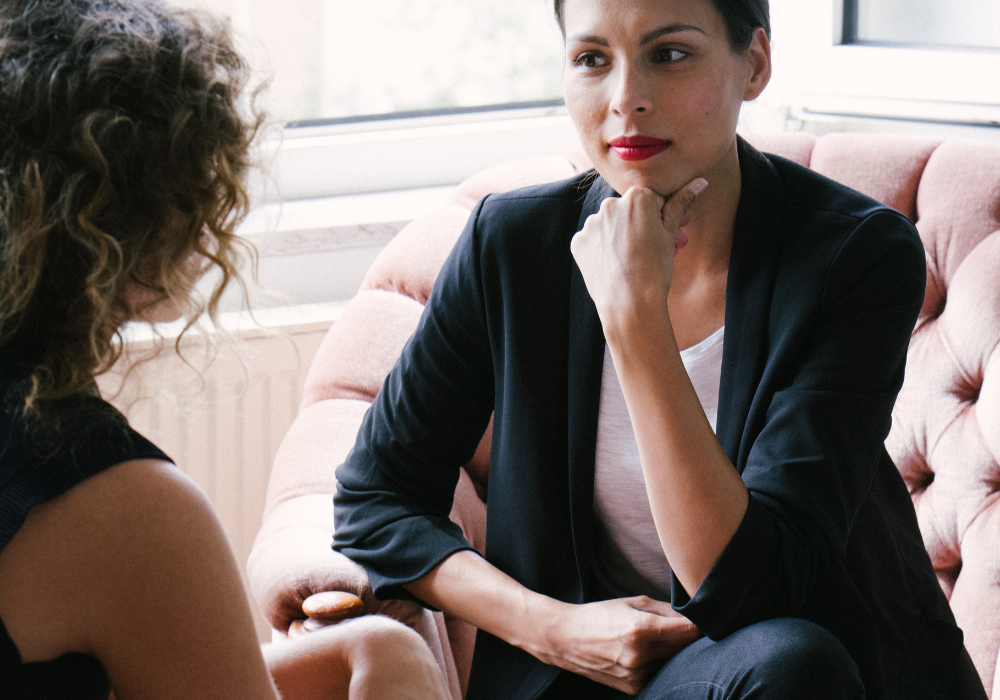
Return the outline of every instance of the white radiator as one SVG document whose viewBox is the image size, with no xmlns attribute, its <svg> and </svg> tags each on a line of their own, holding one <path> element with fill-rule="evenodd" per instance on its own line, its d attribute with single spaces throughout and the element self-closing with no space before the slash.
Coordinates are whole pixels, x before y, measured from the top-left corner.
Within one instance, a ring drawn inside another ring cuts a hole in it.
<svg viewBox="0 0 1000 700">
<path fill-rule="evenodd" d="M 155 359 L 139 365 L 125 377 L 126 360 L 98 379 L 103 395 L 125 413 L 133 427 L 163 449 L 206 492 L 222 522 L 246 582 L 245 563 L 261 522 L 266 488 L 274 455 L 283 437 L 298 412 L 305 375 L 322 338 L 339 313 L 339 304 L 317 304 L 287 309 L 258 311 L 258 320 L 270 330 L 254 329 L 235 332 L 236 343 L 216 347 L 213 360 L 205 370 L 206 348 L 197 339 L 185 344 L 185 354 L 199 371 L 191 368 L 174 354 L 172 339 Z M 270 629 L 252 602 L 259 640 L 270 641 Z M 150 340 L 140 337 L 127 341 L 131 355 L 149 352 Z"/>
</svg>

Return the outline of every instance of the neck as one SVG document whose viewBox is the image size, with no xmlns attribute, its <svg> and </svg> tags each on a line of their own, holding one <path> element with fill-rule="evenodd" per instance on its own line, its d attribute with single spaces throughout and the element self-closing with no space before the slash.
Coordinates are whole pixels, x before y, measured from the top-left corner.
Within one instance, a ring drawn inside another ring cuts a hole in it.
<svg viewBox="0 0 1000 700">
<path fill-rule="evenodd" d="M 711 172 L 704 174 L 710 185 L 697 199 L 689 211 L 690 221 L 681 229 L 689 239 L 687 245 L 679 251 L 674 262 L 674 275 L 672 285 L 690 283 L 700 278 L 727 273 L 735 226 L 735 220 L 741 192 L 741 177 L 736 139 L 724 157 Z"/>
</svg>

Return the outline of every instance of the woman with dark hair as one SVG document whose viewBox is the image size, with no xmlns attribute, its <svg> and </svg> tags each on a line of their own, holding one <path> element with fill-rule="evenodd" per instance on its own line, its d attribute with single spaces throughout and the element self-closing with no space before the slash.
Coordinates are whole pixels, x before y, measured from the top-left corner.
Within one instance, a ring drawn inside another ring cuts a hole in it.
<svg viewBox="0 0 1000 700">
<path fill-rule="evenodd" d="M 883 446 L 924 288 L 924 251 L 911 223 L 897 212 L 786 160 L 757 152 L 735 134 L 741 104 L 763 92 L 771 73 L 767 0 L 556 0 L 566 50 L 565 101 L 595 171 L 563 182 L 488 197 L 478 205 L 436 283 L 420 324 L 362 423 L 355 447 L 337 473 L 334 547 L 365 567 L 378 598 L 412 597 L 479 627 L 467 698 L 482 698 L 727 698 L 985 698 L 927 556 L 906 488 Z M 448 517 L 459 468 L 470 459 L 493 414 L 485 558 L 474 552 Z"/>
<path fill-rule="evenodd" d="M 260 115 L 245 116 L 239 106 L 249 69 L 233 48 L 227 25 L 201 14 L 168 10 L 156 0 L 5 0 L 0 6 L 0 697 L 13 700 L 32 698 L 107 699 L 112 689 L 118 700 L 201 698 L 266 699 L 285 698 L 446 698 L 448 693 L 430 652 L 416 633 L 388 618 L 360 619 L 260 650 L 236 564 L 217 519 L 201 491 L 97 393 L 94 376 L 111 368 L 121 352 L 120 329 L 130 320 L 157 322 L 186 317 L 188 327 L 204 312 L 214 318 L 225 285 L 236 279 L 240 241 L 233 231 L 247 210 L 248 149 L 262 122 Z M 198 301 L 193 285 L 210 268 L 219 274 L 206 303 Z"/>
</svg>

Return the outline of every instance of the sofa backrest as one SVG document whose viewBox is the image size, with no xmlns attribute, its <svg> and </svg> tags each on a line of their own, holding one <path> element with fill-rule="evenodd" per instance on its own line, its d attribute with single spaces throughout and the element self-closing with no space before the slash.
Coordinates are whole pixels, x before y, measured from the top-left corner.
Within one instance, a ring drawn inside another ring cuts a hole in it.
<svg viewBox="0 0 1000 700">
<path fill-rule="evenodd" d="M 1000 144 L 849 134 L 813 135 L 785 133 L 751 139 L 759 149 L 784 156 L 895 207 L 916 223 L 926 250 L 928 278 L 925 302 L 912 338 L 905 382 L 893 415 L 893 427 L 886 443 L 910 490 L 928 552 L 965 636 L 966 644 L 987 689 L 1000 699 L 1000 679 L 995 679 L 1000 641 L 1000 286 Z M 561 158 L 543 158 L 516 162 L 483 172 L 461 184 L 448 203 L 404 228 L 375 260 L 360 290 L 331 330 L 312 365 L 304 392 L 303 407 L 323 400 L 344 401 L 344 420 L 337 427 L 347 444 L 360 423 L 359 402 L 371 402 L 414 328 L 437 274 L 476 202 L 486 194 L 568 177 L 590 166 L 581 154 Z M 466 469 L 480 497 L 485 493 L 491 430 Z"/>
</svg>

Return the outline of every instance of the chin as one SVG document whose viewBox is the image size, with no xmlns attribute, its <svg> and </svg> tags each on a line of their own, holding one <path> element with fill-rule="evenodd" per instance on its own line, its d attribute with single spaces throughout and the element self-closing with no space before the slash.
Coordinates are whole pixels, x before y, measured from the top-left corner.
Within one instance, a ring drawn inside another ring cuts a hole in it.
<svg viewBox="0 0 1000 700">
<path fill-rule="evenodd" d="M 660 164 L 654 168 L 650 162 L 644 167 L 622 161 L 612 155 L 595 164 L 596 168 L 603 178 L 621 195 L 631 187 L 640 187 L 650 189 L 665 198 L 674 193 L 697 175 L 693 174 L 680 181 L 683 177 L 671 176 L 664 172 L 669 164 Z"/>
<path fill-rule="evenodd" d="M 658 177 L 653 174 L 631 171 L 612 170 L 606 173 L 598 169 L 603 178 L 621 195 L 632 187 L 640 187 L 652 190 L 664 198 L 677 191 L 684 183 L 678 185 L 663 177 Z"/>
</svg>

